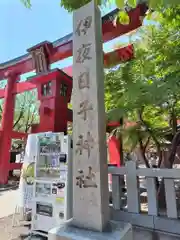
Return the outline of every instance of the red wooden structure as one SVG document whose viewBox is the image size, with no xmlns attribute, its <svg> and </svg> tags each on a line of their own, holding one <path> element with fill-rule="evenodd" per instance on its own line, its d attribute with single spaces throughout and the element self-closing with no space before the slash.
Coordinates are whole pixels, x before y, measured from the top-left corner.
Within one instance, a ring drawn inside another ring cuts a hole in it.
<svg viewBox="0 0 180 240">
<path fill-rule="evenodd" d="M 40 107 L 39 111 L 40 115 L 40 122 L 37 126 L 32 126 L 32 132 L 41 132 L 50 130 L 55 132 L 62 131 L 66 132 L 67 128 L 67 121 L 72 121 L 72 113 L 67 107 L 70 100 L 72 88 L 72 72 L 71 67 L 61 70 L 57 69 L 50 71 L 50 64 L 59 60 L 72 56 L 72 33 L 66 36 L 53 43 L 47 42 L 47 41 L 39 44 L 32 48 L 27 50 L 29 53 L 25 55 L 8 62 L 0 64 L 0 80 L 7 78 L 8 80 L 5 89 L 0 89 L 0 98 L 4 98 L 4 102 L 1 126 L 0 135 L 0 184 L 7 184 L 9 171 L 13 169 L 19 169 L 21 166 L 15 163 L 9 164 L 11 143 L 12 138 L 26 138 L 28 134 L 13 131 L 13 121 L 14 113 L 15 95 L 19 93 L 37 88 L 38 90 L 38 98 L 40 101 Z M 103 41 L 106 42 L 135 29 L 141 26 L 142 22 L 142 18 L 145 14 L 147 8 L 143 3 L 136 8 L 129 11 L 130 22 L 129 25 L 122 25 L 118 22 L 117 26 L 113 26 L 113 17 L 118 12 L 118 8 L 102 18 L 103 26 L 102 25 L 103 37 Z M 103 55 L 105 67 L 111 64 L 111 58 L 115 64 L 132 59 L 134 55 L 133 50 L 133 45 L 128 46 Z M 21 74 L 34 70 L 35 68 L 37 75 L 25 82 L 19 82 L 19 78 Z"/>
</svg>

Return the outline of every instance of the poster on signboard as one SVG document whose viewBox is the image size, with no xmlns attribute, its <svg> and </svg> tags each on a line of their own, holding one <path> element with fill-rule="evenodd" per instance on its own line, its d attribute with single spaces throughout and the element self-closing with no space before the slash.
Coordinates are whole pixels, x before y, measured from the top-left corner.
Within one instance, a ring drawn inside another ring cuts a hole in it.
<svg viewBox="0 0 180 240">
<path fill-rule="evenodd" d="M 27 208 L 31 209 L 31 204 L 33 196 L 33 189 L 34 169 L 34 164 L 36 156 L 36 151 L 37 153 L 36 146 L 37 148 L 36 134 L 30 134 L 28 137 L 26 146 L 25 151 L 24 159 L 22 167 L 21 172 L 19 187 L 19 202 L 18 204 L 20 207 Z"/>
<path fill-rule="evenodd" d="M 25 151 L 23 164 L 22 166 L 20 179 L 19 188 L 19 192 L 18 196 L 19 196 L 18 202 L 18 206 L 21 207 L 29 209 L 33 208 L 32 207 L 33 194 L 34 178 L 34 174 L 35 162 L 37 158 L 38 148 L 38 141 L 37 136 L 40 135 L 44 135 L 48 133 L 40 133 L 38 134 L 29 134 L 27 140 Z"/>
<path fill-rule="evenodd" d="M 64 134 L 62 133 L 52 133 L 45 136 L 38 136 L 39 146 L 39 154 L 43 156 L 53 156 L 60 155 L 62 149 L 62 145 L 64 140 Z"/>
<path fill-rule="evenodd" d="M 36 174 L 35 174 L 37 178 L 49 179 L 59 178 L 60 176 L 60 157 L 62 149 L 62 145 L 64 140 L 64 134 L 62 133 L 53 133 L 46 136 L 38 136 L 38 137 L 39 157 L 37 158 L 36 167 Z"/>
</svg>

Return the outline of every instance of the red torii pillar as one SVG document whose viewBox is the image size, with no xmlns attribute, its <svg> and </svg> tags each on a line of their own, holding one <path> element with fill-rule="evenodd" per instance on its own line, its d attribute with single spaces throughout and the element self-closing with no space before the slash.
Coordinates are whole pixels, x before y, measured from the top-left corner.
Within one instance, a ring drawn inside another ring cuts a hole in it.
<svg viewBox="0 0 180 240">
<path fill-rule="evenodd" d="M 3 107 L 3 111 L 1 123 L 0 144 L 0 184 L 6 184 L 8 180 L 8 177 L 10 165 L 10 153 L 11 145 L 12 133 L 14 116 L 15 96 L 13 93 L 13 89 L 19 76 L 18 74 L 14 73 L 8 73 L 7 75 L 8 79 L 5 91 L 4 103 Z"/>
</svg>

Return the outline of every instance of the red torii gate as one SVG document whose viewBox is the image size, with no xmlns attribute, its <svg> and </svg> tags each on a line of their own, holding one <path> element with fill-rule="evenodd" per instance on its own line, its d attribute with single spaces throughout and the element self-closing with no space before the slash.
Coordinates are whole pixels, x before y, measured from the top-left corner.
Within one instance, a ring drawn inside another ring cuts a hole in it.
<svg viewBox="0 0 180 240">
<path fill-rule="evenodd" d="M 5 98 L 3 109 L 2 120 L 0 134 L 0 184 L 6 184 L 8 179 L 8 174 L 10 170 L 22 167 L 18 164 L 10 164 L 9 160 L 10 156 L 11 138 L 26 138 L 28 134 L 13 131 L 13 122 L 14 112 L 15 96 L 16 94 L 36 88 L 38 84 L 43 84 L 47 85 L 54 76 L 56 81 L 55 86 L 59 85 L 57 79 L 61 79 L 64 74 L 61 70 L 56 70 L 52 72 L 49 72 L 49 68 L 50 64 L 59 60 L 72 56 L 72 33 L 66 36 L 53 43 L 45 42 L 37 45 L 29 50 L 29 54 L 23 56 L 7 62 L 0 65 L 0 79 L 8 78 L 6 89 L 0 89 L 0 98 Z M 135 29 L 141 26 L 142 22 L 142 17 L 144 16 L 147 9 L 146 5 L 140 3 L 136 8 L 129 11 L 130 23 L 127 25 L 123 25 L 117 22 L 117 26 L 114 26 L 112 21 L 113 17 L 118 11 L 117 9 L 102 18 L 103 25 L 102 27 L 104 43 Z M 133 50 L 133 45 L 128 46 L 111 52 L 104 55 L 104 63 L 106 68 L 111 62 L 112 57 L 115 64 L 132 59 L 134 55 Z M 59 117 L 54 115 L 57 101 L 57 89 L 53 87 L 53 96 L 46 101 L 39 88 L 38 94 L 43 102 L 42 114 L 48 115 L 55 120 Z M 36 80 L 32 79 L 30 81 L 19 83 L 19 75 L 36 69 L 37 76 L 35 76 Z M 72 121 L 72 113 L 68 112 L 65 119 L 60 119 L 65 122 Z M 72 88 L 72 84 L 69 82 L 69 87 L 70 89 L 65 103 L 67 109 L 67 104 L 70 100 L 70 96 Z M 68 74 L 71 75 L 71 67 L 62 70 Z M 44 126 L 42 126 L 42 120 L 38 129 L 48 129 Z M 62 128 L 57 131 L 64 131 L 65 125 L 62 124 Z M 47 106 L 49 101 L 53 107 Z M 67 74 L 64 79 L 68 79 Z"/>
</svg>

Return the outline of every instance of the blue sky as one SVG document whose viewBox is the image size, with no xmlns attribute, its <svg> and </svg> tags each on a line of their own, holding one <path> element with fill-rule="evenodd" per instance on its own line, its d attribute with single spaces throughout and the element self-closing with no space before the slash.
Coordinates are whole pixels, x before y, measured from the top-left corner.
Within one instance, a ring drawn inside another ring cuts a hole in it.
<svg viewBox="0 0 180 240">
<path fill-rule="evenodd" d="M 72 14 L 70 14 L 60 6 L 60 0 L 32 0 L 32 10 L 26 9 L 20 0 L 0 0 L 0 8 L 1 12 L 0 19 L 0 27 L 1 31 L 0 44 L 0 63 L 1 63 L 19 56 L 25 54 L 27 49 L 32 46 L 37 44 L 42 41 L 48 40 L 49 41 L 53 41 L 64 36 L 72 31 Z M 66 59 L 65 61 L 61 61 L 56 65 L 60 68 L 71 64 L 71 59 Z M 110 8 L 106 8 L 101 11 L 103 15 L 115 8 L 115 6 L 111 6 Z M 113 44 L 111 43 L 106 44 L 106 49 L 110 49 Z M 127 41 L 127 37 L 121 37 L 121 41 Z"/>
<path fill-rule="evenodd" d="M 46 40 L 53 41 L 71 32 L 72 30 L 72 18 L 71 14 L 68 14 L 64 9 L 60 7 L 59 0 L 32 0 L 33 6 L 31 10 L 27 9 L 23 5 L 20 0 L 0 0 L 0 7 L 1 11 L 0 20 L 1 35 L 0 42 L 0 62 L 5 61 L 26 53 L 26 49 L 42 41 Z"/>
</svg>

